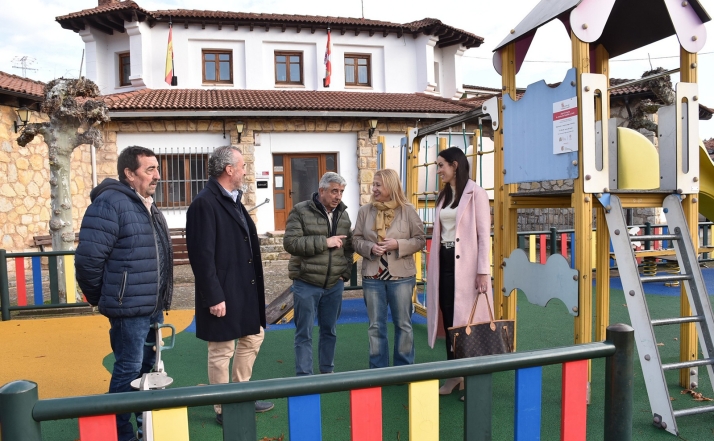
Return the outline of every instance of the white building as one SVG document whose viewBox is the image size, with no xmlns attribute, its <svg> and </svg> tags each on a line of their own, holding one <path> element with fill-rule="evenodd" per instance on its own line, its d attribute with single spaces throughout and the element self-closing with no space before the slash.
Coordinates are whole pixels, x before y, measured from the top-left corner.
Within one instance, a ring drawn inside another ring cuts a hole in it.
<svg viewBox="0 0 714 441">
<path fill-rule="evenodd" d="M 63 27 L 77 32 L 85 42 L 87 77 L 96 82 L 106 99 L 112 120 L 104 126 L 105 147 L 98 152 L 97 172 L 100 178 L 115 176 L 116 155 L 128 145 L 141 145 L 155 150 L 161 160 L 163 185 L 158 200 L 172 227 L 184 226 L 185 208 L 206 180 L 206 156 L 216 147 L 233 143 L 243 151 L 246 160 L 248 188 L 243 200 L 248 208 L 270 199 L 255 211 L 259 232 L 282 229 L 291 205 L 310 197 L 322 172 L 336 170 L 349 181 L 344 198 L 353 219 L 360 204 L 367 202 L 373 173 L 377 166 L 377 135 L 383 135 L 384 164 L 395 168 L 403 154 L 398 146 L 407 126 L 421 126 L 475 108 L 477 101 L 458 102 L 463 95 L 461 59 L 465 49 L 481 45 L 484 39 L 431 18 L 404 24 L 349 18 L 186 10 L 146 11 L 133 1 L 99 0 L 99 6 L 56 18 Z M 165 73 L 170 22 L 177 86 L 166 82 Z M 331 73 L 329 87 L 324 84 L 328 28 L 331 41 Z M 368 120 L 377 120 L 376 130 L 370 133 Z"/>
</svg>

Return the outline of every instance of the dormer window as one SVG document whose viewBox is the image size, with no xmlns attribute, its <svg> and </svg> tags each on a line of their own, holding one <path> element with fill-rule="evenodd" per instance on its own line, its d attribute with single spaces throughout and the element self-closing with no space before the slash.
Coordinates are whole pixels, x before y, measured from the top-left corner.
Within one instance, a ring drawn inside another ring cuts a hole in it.
<svg viewBox="0 0 714 441">
<path fill-rule="evenodd" d="M 232 51 L 220 50 L 202 50 L 203 68 L 203 83 L 214 84 L 233 84 L 232 73 Z"/>
<path fill-rule="evenodd" d="M 131 73 L 130 64 L 130 52 L 123 53 L 119 54 L 118 53 L 119 86 L 131 86 L 131 82 L 129 78 Z"/>
</svg>

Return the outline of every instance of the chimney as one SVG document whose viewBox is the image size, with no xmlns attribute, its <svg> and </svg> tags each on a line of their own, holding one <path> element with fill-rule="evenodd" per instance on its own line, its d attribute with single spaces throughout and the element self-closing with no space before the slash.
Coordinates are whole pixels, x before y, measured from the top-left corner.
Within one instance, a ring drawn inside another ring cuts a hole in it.
<svg viewBox="0 0 714 441">
<path fill-rule="evenodd" d="M 98 0 L 98 6 L 101 6 L 114 3 L 119 3 L 119 0 Z"/>
</svg>

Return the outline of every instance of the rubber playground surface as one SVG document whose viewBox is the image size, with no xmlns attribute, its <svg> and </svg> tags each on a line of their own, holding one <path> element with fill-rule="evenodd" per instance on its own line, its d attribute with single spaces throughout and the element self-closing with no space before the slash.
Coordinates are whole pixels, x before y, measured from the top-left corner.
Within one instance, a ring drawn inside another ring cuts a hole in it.
<svg viewBox="0 0 714 441">
<path fill-rule="evenodd" d="M 113 359 L 108 340 L 108 321 L 102 315 L 59 318 L 17 319 L 0 323 L 0 385 L 23 378 L 38 383 L 40 399 L 106 393 Z M 545 308 L 529 304 L 522 293 L 518 300 L 518 350 L 522 351 L 570 345 L 573 340 L 573 320 L 561 302 L 553 301 Z M 192 310 L 169 311 L 166 322 L 174 325 L 178 332 L 175 349 L 163 353 L 166 370 L 174 380 L 172 387 L 192 386 L 207 383 L 206 364 L 206 344 L 194 336 Z M 338 333 L 336 371 L 368 369 L 368 344 L 365 306 L 361 299 L 344 300 Z M 294 358 L 292 344 L 294 325 L 270 325 L 255 366 L 253 380 L 294 376 Z M 493 398 L 493 440 L 513 439 L 514 372 L 494 373 Z M 407 385 L 386 387 L 383 391 L 383 440 L 409 440 L 408 395 Z M 561 366 L 547 366 L 543 368 L 541 440 L 559 440 Z M 349 396 L 347 392 L 321 395 L 323 440 L 350 440 Z M 633 436 L 637 440 L 669 440 L 677 438 L 651 425 L 651 415 L 639 363 L 635 361 L 635 383 Z M 592 397 L 587 416 L 588 439 L 603 440 L 604 360 L 594 360 L 592 366 Z M 440 399 L 440 440 L 463 440 L 463 404 L 455 393 Z M 288 439 L 287 399 L 275 399 L 275 410 L 257 415 L 259 439 Z M 222 430 L 215 422 L 211 405 L 188 409 L 190 438 L 194 441 L 222 439 Z M 679 289 L 649 284 L 645 288 L 652 318 L 668 317 L 679 312 Z M 679 418 L 680 438 L 688 440 L 713 439 L 714 421 L 709 414 Z M 414 314 L 416 363 L 445 360 L 443 341 L 438 341 L 434 350 L 427 347 L 425 319 Z M 77 420 L 42 422 L 43 439 L 50 441 L 73 441 L 78 439 Z M 663 362 L 677 361 L 679 327 L 658 327 L 657 335 Z M 611 281 L 611 323 L 630 323 L 619 279 L 614 277 Z M 676 372 L 667 372 L 674 409 L 699 405 L 690 395 L 681 394 Z M 714 397 L 705 369 L 700 368 L 700 391 L 706 397 Z M 703 273 L 709 292 L 714 293 L 714 269 L 704 269 Z"/>
</svg>

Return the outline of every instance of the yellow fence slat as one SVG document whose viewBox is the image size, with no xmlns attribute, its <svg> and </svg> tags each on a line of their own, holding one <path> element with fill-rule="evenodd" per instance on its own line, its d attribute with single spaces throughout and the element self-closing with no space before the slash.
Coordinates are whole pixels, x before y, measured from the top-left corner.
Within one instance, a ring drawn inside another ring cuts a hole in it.
<svg viewBox="0 0 714 441">
<path fill-rule="evenodd" d="M 76 303 L 76 281 L 75 276 L 74 257 L 72 254 L 63 256 L 65 276 L 66 296 L 66 303 Z"/>
<path fill-rule="evenodd" d="M 153 416 L 153 429 L 154 441 L 189 441 L 187 407 L 179 408 L 157 410 L 152 412 Z"/>
<path fill-rule="evenodd" d="M 438 380 L 430 380 L 428 381 L 409 383 L 409 439 L 413 441 L 439 441 L 439 398 L 438 391 L 439 385 Z"/>
</svg>

